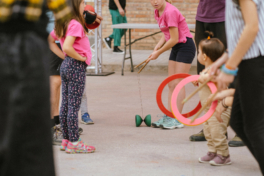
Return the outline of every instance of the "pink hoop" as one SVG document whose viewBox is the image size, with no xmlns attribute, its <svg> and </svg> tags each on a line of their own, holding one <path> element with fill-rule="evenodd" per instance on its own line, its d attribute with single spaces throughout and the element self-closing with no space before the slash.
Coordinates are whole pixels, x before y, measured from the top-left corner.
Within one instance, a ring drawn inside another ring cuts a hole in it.
<svg viewBox="0 0 264 176">
<path fill-rule="evenodd" d="M 186 84 L 195 81 L 197 81 L 199 77 L 199 75 L 194 75 L 186 78 L 181 81 L 180 82 L 176 87 L 173 92 L 171 99 L 171 106 L 172 112 L 175 118 L 185 125 L 190 126 L 196 126 L 201 124 L 207 121 L 213 114 L 217 106 L 217 101 L 212 102 L 212 104 L 209 110 L 206 114 L 201 117 L 196 119 L 193 123 L 189 123 L 191 122 L 191 119 L 186 118 L 178 111 L 177 104 L 177 98 L 180 91 Z M 217 89 L 214 83 L 210 82 L 208 83 L 207 83 L 212 93 L 214 93 L 218 90 Z"/>
</svg>

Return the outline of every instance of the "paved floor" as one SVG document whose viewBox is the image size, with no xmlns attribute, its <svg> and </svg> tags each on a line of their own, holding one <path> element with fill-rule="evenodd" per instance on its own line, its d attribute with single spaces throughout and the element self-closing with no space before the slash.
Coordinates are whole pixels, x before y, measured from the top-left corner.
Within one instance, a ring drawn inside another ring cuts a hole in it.
<svg viewBox="0 0 264 176">
<path fill-rule="evenodd" d="M 134 73 L 127 71 L 124 76 L 120 76 L 120 71 L 113 75 L 105 77 L 87 77 L 88 87 L 87 85 L 88 105 L 89 112 L 95 123 L 94 125 L 80 125 L 84 130 L 81 138 L 87 143 L 96 147 L 96 152 L 91 154 L 67 154 L 60 151 L 58 146 L 54 146 L 56 168 L 58 176 L 98 176 L 125 176 L 146 176 L 150 175 L 197 176 L 260 176 L 261 174 L 257 164 L 246 147 L 234 148 L 230 148 L 231 159 L 233 164 L 229 166 L 215 167 L 205 164 L 198 163 L 197 159 L 207 153 L 207 149 L 206 142 L 191 142 L 188 140 L 189 136 L 200 131 L 203 126 L 189 127 L 185 127 L 181 129 L 169 130 L 165 130 L 148 127 L 143 124 L 139 127 L 135 127 L 135 115 L 138 114 L 144 117 L 148 114 L 152 114 L 152 121 L 156 121 L 162 113 L 158 108 L 155 97 L 158 86 L 166 77 L 166 73 L 150 72 L 144 72 L 140 74 Z M 194 97 L 184 108 L 185 112 L 192 109 L 198 101 L 198 97 Z M 229 140 L 234 137 L 234 133 L 229 127 L 228 132 Z M 189 84 L 186 88 L 188 94 L 195 88 Z M 166 102 L 167 90 L 164 90 L 163 98 L 163 102 Z"/>
</svg>

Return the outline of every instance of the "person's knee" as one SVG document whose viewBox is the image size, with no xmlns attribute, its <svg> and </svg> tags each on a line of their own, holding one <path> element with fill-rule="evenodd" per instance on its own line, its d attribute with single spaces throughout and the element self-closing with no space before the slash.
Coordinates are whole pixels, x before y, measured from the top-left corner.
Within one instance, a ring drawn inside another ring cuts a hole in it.
<svg viewBox="0 0 264 176">
<path fill-rule="evenodd" d="M 172 80 L 169 84 L 168 82 L 168 86 L 170 90 L 174 90 L 175 88 L 179 83 L 179 81 L 177 80 L 173 81 Z"/>
<path fill-rule="evenodd" d="M 170 90 L 171 90 L 175 89 L 176 85 L 176 83 L 169 83 L 168 86 Z"/>
<path fill-rule="evenodd" d="M 61 85 L 61 77 L 59 76 L 50 76 L 50 82 L 51 86 L 58 87 Z"/>
</svg>

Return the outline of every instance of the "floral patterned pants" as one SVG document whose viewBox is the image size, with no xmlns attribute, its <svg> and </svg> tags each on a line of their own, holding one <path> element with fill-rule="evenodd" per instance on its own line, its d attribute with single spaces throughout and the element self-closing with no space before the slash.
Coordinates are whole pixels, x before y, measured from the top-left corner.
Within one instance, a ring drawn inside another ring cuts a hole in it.
<svg viewBox="0 0 264 176">
<path fill-rule="evenodd" d="M 72 58 L 67 56 L 63 62 L 60 69 L 60 73 L 62 82 L 62 101 L 60 111 L 60 121 L 63 133 L 63 137 L 64 139 L 68 139 L 69 141 L 74 142 L 78 141 L 79 137 L 78 128 L 78 112 L 80 108 L 81 102 L 81 100 L 83 93 L 85 85 L 85 75 L 86 63 Z"/>
</svg>

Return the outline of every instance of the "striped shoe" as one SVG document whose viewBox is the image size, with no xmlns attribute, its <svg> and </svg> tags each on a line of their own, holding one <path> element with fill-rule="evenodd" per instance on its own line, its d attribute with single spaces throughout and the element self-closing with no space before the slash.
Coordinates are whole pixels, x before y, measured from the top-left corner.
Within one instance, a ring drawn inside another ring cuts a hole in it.
<svg viewBox="0 0 264 176">
<path fill-rule="evenodd" d="M 68 142 L 69 144 L 69 140 L 65 139 L 63 139 L 61 144 L 60 149 L 61 151 L 65 151 L 67 148 Z"/>
<path fill-rule="evenodd" d="M 83 141 L 79 139 L 77 144 L 75 145 L 74 145 L 70 142 L 69 141 L 67 147 L 65 151 L 67 151 L 65 152 L 69 154 L 82 153 L 91 153 L 95 152 L 95 147 L 86 145 Z"/>
</svg>

